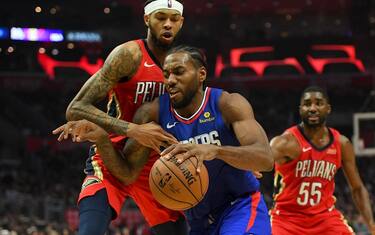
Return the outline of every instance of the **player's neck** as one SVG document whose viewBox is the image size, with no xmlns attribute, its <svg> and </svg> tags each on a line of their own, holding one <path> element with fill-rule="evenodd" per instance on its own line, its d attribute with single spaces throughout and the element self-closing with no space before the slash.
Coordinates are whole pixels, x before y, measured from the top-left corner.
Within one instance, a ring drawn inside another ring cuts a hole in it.
<svg viewBox="0 0 375 235">
<path fill-rule="evenodd" d="M 325 124 L 324 124 L 317 126 L 312 126 L 304 125 L 302 122 L 301 126 L 306 137 L 317 146 L 321 146 L 320 145 L 325 143 L 326 141 L 326 137 L 328 137 L 329 136 L 328 129 Z"/>
<path fill-rule="evenodd" d="M 167 50 L 163 48 L 161 48 L 156 45 L 155 44 L 151 38 L 150 33 L 147 37 L 146 42 L 148 47 L 159 62 L 161 65 L 164 60 L 166 56 Z"/>
<path fill-rule="evenodd" d="M 185 107 L 177 109 L 175 109 L 177 113 L 181 116 L 185 118 L 189 118 L 193 116 L 198 110 L 201 106 L 201 105 L 204 101 L 204 92 L 201 88 L 195 95 L 191 101 L 190 104 Z"/>
</svg>

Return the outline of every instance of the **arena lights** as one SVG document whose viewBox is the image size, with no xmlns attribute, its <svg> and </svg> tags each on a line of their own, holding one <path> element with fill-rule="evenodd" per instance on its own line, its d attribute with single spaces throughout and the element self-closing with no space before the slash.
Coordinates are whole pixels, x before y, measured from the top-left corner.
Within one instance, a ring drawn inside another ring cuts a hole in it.
<svg viewBox="0 0 375 235">
<path fill-rule="evenodd" d="M 9 29 L 7 28 L 0 27 L 0 39 L 8 39 L 9 37 Z"/>
<path fill-rule="evenodd" d="M 68 31 L 66 34 L 66 39 L 67 41 L 84 42 L 101 42 L 102 40 L 102 38 L 100 34 L 96 32 L 92 32 L 76 31 Z"/>
<path fill-rule="evenodd" d="M 60 42 L 64 40 L 63 32 L 62 30 L 52 29 L 48 29 L 28 28 L 24 28 L 12 27 L 10 31 L 10 37 L 12 40 L 31 41 L 52 42 Z"/>
</svg>

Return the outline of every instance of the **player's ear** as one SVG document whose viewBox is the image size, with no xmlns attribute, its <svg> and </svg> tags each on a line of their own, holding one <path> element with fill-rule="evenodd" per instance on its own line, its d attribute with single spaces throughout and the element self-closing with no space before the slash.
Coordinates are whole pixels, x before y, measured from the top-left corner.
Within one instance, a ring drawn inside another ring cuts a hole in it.
<svg viewBox="0 0 375 235">
<path fill-rule="evenodd" d="M 329 104 L 327 105 L 328 107 L 327 113 L 330 114 L 331 112 L 331 105 Z"/>
<path fill-rule="evenodd" d="M 149 25 L 150 15 L 146 15 L 145 13 L 144 18 L 144 22 L 147 27 L 149 27 Z"/>
<path fill-rule="evenodd" d="M 207 75 L 207 71 L 205 67 L 201 66 L 203 67 L 200 67 L 199 72 L 199 81 L 203 83 L 206 79 Z"/>
</svg>

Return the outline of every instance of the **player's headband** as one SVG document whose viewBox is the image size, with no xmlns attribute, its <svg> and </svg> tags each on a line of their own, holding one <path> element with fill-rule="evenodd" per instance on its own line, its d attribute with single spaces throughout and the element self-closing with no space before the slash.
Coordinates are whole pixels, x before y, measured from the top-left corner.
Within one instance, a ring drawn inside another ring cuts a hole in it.
<svg viewBox="0 0 375 235">
<path fill-rule="evenodd" d="M 164 9 L 170 9 L 178 11 L 182 16 L 183 10 L 183 5 L 179 2 L 175 0 L 158 0 L 151 2 L 145 6 L 144 11 L 146 16 L 157 10 Z"/>
</svg>

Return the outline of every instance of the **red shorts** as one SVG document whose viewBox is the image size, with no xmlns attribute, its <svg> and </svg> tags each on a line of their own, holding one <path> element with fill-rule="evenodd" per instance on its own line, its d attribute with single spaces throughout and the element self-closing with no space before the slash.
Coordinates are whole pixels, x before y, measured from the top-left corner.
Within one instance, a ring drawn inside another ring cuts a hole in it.
<svg viewBox="0 0 375 235">
<path fill-rule="evenodd" d="M 353 230 L 347 223 L 342 214 L 338 210 L 334 208 L 325 212 L 313 215 L 309 215 L 296 213 L 284 212 L 280 210 L 271 210 L 271 219 L 272 235 L 293 235 L 297 234 L 312 235 L 320 234 L 329 235 L 350 235 L 355 234 Z"/>
<path fill-rule="evenodd" d="M 152 166 L 159 156 L 154 152 L 143 169 L 138 178 L 132 185 L 124 185 L 113 176 L 110 173 L 105 166 L 99 154 L 92 155 L 92 166 L 94 169 L 95 175 L 88 175 L 83 182 L 81 191 L 79 197 L 78 202 L 85 197 L 94 195 L 98 191 L 104 188 L 106 189 L 110 206 L 115 210 L 116 216 L 119 214 L 126 197 L 130 196 L 135 201 L 150 227 L 170 221 L 175 221 L 184 214 L 178 211 L 173 211 L 162 206 L 152 196 L 149 186 L 149 173 Z"/>
</svg>

